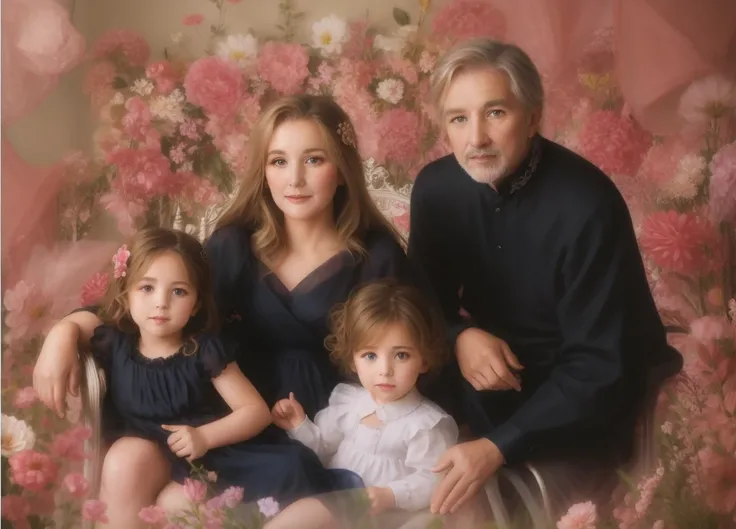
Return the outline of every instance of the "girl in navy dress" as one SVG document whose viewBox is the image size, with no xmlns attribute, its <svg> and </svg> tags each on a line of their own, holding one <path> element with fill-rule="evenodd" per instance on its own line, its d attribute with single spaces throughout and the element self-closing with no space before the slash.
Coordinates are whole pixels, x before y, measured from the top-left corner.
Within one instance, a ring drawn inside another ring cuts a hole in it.
<svg viewBox="0 0 736 529">
<path fill-rule="evenodd" d="M 243 486 L 246 501 L 274 495 L 285 501 L 320 489 L 321 468 L 318 461 L 296 445 L 261 445 L 247 441 L 263 431 L 271 422 L 269 407 L 224 348 L 215 332 L 217 316 L 211 289 L 211 273 L 200 242 L 185 233 L 161 228 L 143 230 L 133 240 L 130 249 L 124 245 L 114 256 L 114 277 L 108 291 L 108 299 L 100 314 L 104 324 L 94 328 L 79 329 L 81 333 L 92 333 L 92 352 L 105 369 L 109 389 L 103 416 L 105 436 L 111 441 L 124 436 L 140 437 L 157 443 L 170 459 L 173 480 L 164 492 L 169 510 L 187 506 L 180 483 L 190 474 L 190 462 L 195 461 L 218 474 L 217 487 Z"/>
<path fill-rule="evenodd" d="M 376 207 L 367 191 L 357 140 L 348 116 L 329 96 L 301 95 L 280 99 L 264 111 L 251 130 L 247 171 L 239 182 L 238 191 L 205 246 L 211 270 L 215 303 L 222 322 L 222 334 L 227 349 L 270 406 L 293 391 L 310 418 L 327 404 L 330 393 L 341 379 L 323 344 L 328 332 L 328 314 L 334 305 L 345 301 L 355 286 L 384 277 L 406 277 L 406 258 L 398 236 Z M 102 474 L 101 486 L 108 500 L 108 514 L 115 527 L 130 529 L 145 527 L 136 516 L 141 507 L 152 504 L 170 478 L 169 463 L 157 444 L 134 437 L 123 437 L 106 454 L 107 473 Z M 48 334 L 34 371 L 34 387 L 45 404 L 62 414 L 66 393 L 78 391 L 78 347 L 88 345 L 88 337 L 78 337 L 63 331 L 67 322 L 98 321 L 92 311 L 80 311 L 68 316 Z M 289 441 L 284 433 L 271 426 L 258 436 L 257 442 L 280 445 Z"/>
</svg>

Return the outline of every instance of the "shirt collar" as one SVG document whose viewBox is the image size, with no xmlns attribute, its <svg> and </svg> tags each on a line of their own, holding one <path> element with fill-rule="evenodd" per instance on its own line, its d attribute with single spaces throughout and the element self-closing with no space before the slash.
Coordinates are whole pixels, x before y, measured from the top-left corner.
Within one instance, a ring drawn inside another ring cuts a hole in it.
<svg viewBox="0 0 736 529">
<path fill-rule="evenodd" d="M 542 140 L 540 135 L 536 134 L 531 141 L 529 152 L 517 169 L 502 180 L 498 185 L 498 194 L 502 196 L 509 196 L 513 195 L 523 188 L 529 181 L 536 171 L 542 154 Z"/>
<path fill-rule="evenodd" d="M 359 414 L 361 419 L 375 413 L 377 418 L 383 423 L 397 420 L 406 416 L 418 408 L 422 401 L 422 396 L 415 388 L 399 400 L 383 404 L 379 404 L 375 402 L 369 391 L 366 390 L 359 404 Z"/>
</svg>

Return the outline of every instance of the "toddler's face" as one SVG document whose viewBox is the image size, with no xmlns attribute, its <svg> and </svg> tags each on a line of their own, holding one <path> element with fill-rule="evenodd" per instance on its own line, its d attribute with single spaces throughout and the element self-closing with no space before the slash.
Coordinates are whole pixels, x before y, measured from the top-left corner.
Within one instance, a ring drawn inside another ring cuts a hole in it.
<svg viewBox="0 0 736 529">
<path fill-rule="evenodd" d="M 388 403 L 402 398 L 415 387 L 419 375 L 427 371 L 427 366 L 411 335 L 403 325 L 394 323 L 387 325 L 376 332 L 368 344 L 356 351 L 353 356 L 354 368 L 362 385 L 370 392 L 377 403 Z"/>
</svg>

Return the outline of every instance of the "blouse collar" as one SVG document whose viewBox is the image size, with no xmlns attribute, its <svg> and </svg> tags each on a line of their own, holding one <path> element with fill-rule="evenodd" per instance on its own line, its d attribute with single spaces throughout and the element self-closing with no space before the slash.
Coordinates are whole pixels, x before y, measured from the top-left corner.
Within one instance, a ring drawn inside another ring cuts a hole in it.
<svg viewBox="0 0 736 529">
<path fill-rule="evenodd" d="M 375 413 L 377 418 L 382 422 L 388 422 L 400 419 L 408 415 L 418 408 L 422 401 L 422 395 L 414 388 L 406 395 L 398 400 L 382 404 L 376 403 L 368 390 L 366 390 L 359 406 L 359 414 L 361 419 Z"/>
</svg>

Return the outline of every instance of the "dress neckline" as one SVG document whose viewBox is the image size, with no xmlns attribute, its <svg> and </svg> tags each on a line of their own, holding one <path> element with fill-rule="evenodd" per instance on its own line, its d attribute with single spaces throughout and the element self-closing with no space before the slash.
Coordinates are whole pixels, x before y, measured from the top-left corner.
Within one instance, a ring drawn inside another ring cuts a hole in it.
<svg viewBox="0 0 736 529">
<path fill-rule="evenodd" d="M 289 289 L 279 277 L 279 276 L 259 260 L 258 262 L 260 266 L 265 273 L 265 276 L 271 287 L 280 295 L 285 295 L 290 297 L 301 293 L 305 291 L 310 291 L 330 277 L 338 270 L 342 268 L 342 262 L 347 257 L 352 257 L 352 252 L 348 249 L 344 249 L 334 254 L 318 265 L 303 277 L 293 288 Z"/>
</svg>

